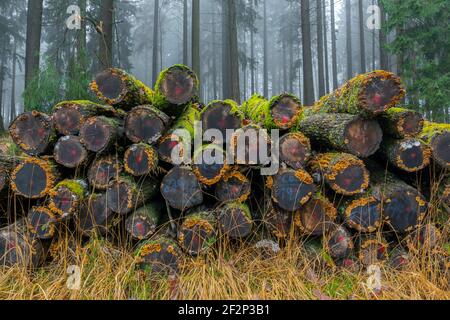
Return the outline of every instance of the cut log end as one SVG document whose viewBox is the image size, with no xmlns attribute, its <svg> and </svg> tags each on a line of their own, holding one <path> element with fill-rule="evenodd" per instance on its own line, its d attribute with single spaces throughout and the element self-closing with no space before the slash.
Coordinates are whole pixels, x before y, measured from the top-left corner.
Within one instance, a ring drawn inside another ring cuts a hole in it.
<svg viewBox="0 0 450 320">
<path fill-rule="evenodd" d="M 411 257 L 407 251 L 402 248 L 396 248 L 390 253 L 389 258 L 389 266 L 394 269 L 397 270 L 404 270 L 407 266 L 409 263 L 411 259 Z"/>
<path fill-rule="evenodd" d="M 298 119 L 301 108 L 301 104 L 297 101 L 291 97 L 287 95 L 281 97 L 278 101 L 276 101 L 272 107 L 271 112 L 272 118 L 275 124 L 279 129 L 286 130 L 292 128 L 296 123 Z"/>
<path fill-rule="evenodd" d="M 433 157 L 436 162 L 443 168 L 448 169 L 450 168 L 450 147 L 449 149 L 450 141 L 450 132 L 444 132 L 439 134 L 432 140 L 431 145 L 433 152 Z"/>
<path fill-rule="evenodd" d="M 411 251 L 420 250 L 424 252 L 430 251 L 437 247 L 438 244 L 441 237 L 441 233 L 437 227 L 434 224 L 428 223 L 427 224 L 420 226 L 409 235 L 408 235 L 406 239 L 407 246 Z"/>
<path fill-rule="evenodd" d="M 84 198 L 87 187 L 87 184 L 83 181 L 65 180 L 50 191 L 49 194 L 50 196 L 49 207 L 53 212 L 57 213 L 60 217 L 66 215 L 72 215 L 78 212 L 79 206 Z"/>
<path fill-rule="evenodd" d="M 115 138 L 115 131 L 117 128 L 111 125 L 105 118 L 101 117 L 94 117 L 87 120 L 83 125 L 80 131 L 80 137 L 82 142 L 87 150 L 94 152 L 101 152 L 108 148 L 112 142 L 111 139 Z"/>
<path fill-rule="evenodd" d="M 225 155 L 223 149 L 214 145 L 210 145 L 205 147 L 199 152 L 194 155 L 192 168 L 194 173 L 202 184 L 209 186 L 213 185 L 220 181 L 229 168 L 226 162 Z"/>
<path fill-rule="evenodd" d="M 157 229 L 159 221 L 160 208 L 156 206 L 144 206 L 127 218 L 125 223 L 126 229 L 133 239 L 140 240 L 149 239 L 153 235 L 154 235 Z"/>
<path fill-rule="evenodd" d="M 195 74 L 191 70 L 177 67 L 172 67 L 164 73 L 164 76 L 161 80 L 159 84 L 159 90 L 164 96 L 170 104 L 177 105 L 184 105 L 193 100 L 198 94 L 198 80 Z"/>
<path fill-rule="evenodd" d="M 11 184 L 12 190 L 17 194 L 32 199 L 42 198 L 47 195 L 50 190 L 54 186 L 56 178 L 52 167 L 48 162 L 35 158 L 29 158 L 17 166 L 12 173 L 11 180 Z"/>
<path fill-rule="evenodd" d="M 125 153 L 124 160 L 125 171 L 132 175 L 137 177 L 147 175 L 153 173 L 157 170 L 158 162 L 158 157 L 157 153 L 151 146 L 143 144 L 135 144 L 130 147 Z"/>
<path fill-rule="evenodd" d="M 377 236 L 369 236 L 361 235 L 356 241 L 357 246 L 358 250 L 358 259 L 363 265 L 368 266 L 378 263 L 378 262 L 386 260 L 388 256 L 388 244 L 384 239 Z"/>
<path fill-rule="evenodd" d="M 209 249 L 216 239 L 216 232 L 214 226 L 209 219 L 205 219 L 201 216 L 195 215 L 194 216 L 186 218 L 181 227 L 179 233 L 178 240 L 180 245 L 187 253 L 191 255 L 196 256 L 204 252 Z"/>
<path fill-rule="evenodd" d="M 107 199 L 106 194 L 92 194 L 83 205 L 83 208 L 77 213 L 75 221 L 75 225 L 82 235 L 87 236 L 91 236 L 94 232 L 98 232 L 101 235 L 105 235 L 113 224 L 115 217 L 115 215 L 112 210 L 109 209 L 107 205 Z"/>
<path fill-rule="evenodd" d="M 416 139 L 411 139 L 402 141 L 397 149 L 397 154 L 393 156 L 395 156 L 396 166 L 405 171 L 410 172 L 416 172 L 428 166 L 430 162 L 432 152 L 430 148 L 423 143 Z"/>
<path fill-rule="evenodd" d="M 271 139 L 265 130 L 258 126 L 250 124 L 234 132 L 231 138 L 231 150 L 236 164 L 242 165 L 259 166 L 266 165 L 270 162 L 271 154 L 271 147 L 272 143 Z"/>
<path fill-rule="evenodd" d="M 403 90 L 400 83 L 400 81 L 396 76 L 392 79 L 385 79 L 378 77 L 373 77 L 366 85 L 362 95 L 365 97 L 366 104 L 361 104 L 366 107 L 373 114 L 377 114 L 384 113 L 388 109 L 396 104 L 400 100 L 403 95 Z"/>
<path fill-rule="evenodd" d="M 176 209 L 184 211 L 185 210 L 202 204 L 203 200 L 203 193 L 196 175 L 190 169 L 181 167 L 174 167 L 164 178 L 161 184 L 161 193 L 170 206 Z"/>
<path fill-rule="evenodd" d="M 245 202 L 248 198 L 251 192 L 251 183 L 242 173 L 238 172 L 234 172 L 227 176 L 219 182 L 216 186 L 215 194 L 218 199 L 221 203 L 225 202 L 234 201 Z"/>
<path fill-rule="evenodd" d="M 232 106 L 226 103 L 222 102 L 215 102 L 207 107 L 207 108 L 202 114 L 201 122 L 202 120 L 203 131 L 210 129 L 218 129 L 222 133 L 222 137 L 226 137 L 226 129 L 235 130 L 241 128 L 242 122 L 241 118 L 237 115 L 234 114 Z"/>
<path fill-rule="evenodd" d="M 381 211 L 381 206 L 380 202 L 373 197 L 362 197 L 352 201 L 345 209 L 345 220 L 348 226 L 360 232 L 373 232 L 377 230 L 381 225 L 382 220 Z"/>
<path fill-rule="evenodd" d="M 28 112 L 20 115 L 10 124 L 9 132 L 12 139 L 23 151 L 30 155 L 39 155 L 43 153 L 47 150 L 54 135 L 53 123 L 50 117 L 40 112 Z"/>
<path fill-rule="evenodd" d="M 138 143 L 143 142 L 149 144 L 153 144 L 157 142 L 163 135 L 163 134 L 166 129 L 166 124 L 151 108 L 143 107 L 137 107 L 128 113 L 127 117 L 125 121 L 125 133 L 128 139 L 134 143 Z"/>
<path fill-rule="evenodd" d="M 120 102 L 124 95 L 124 91 L 126 87 L 120 75 L 112 69 L 108 69 L 101 72 L 97 75 L 93 83 L 91 86 L 96 94 L 104 100 L 107 101 L 112 101 L 115 103 Z"/>
<path fill-rule="evenodd" d="M 55 146 L 54 151 L 54 158 L 56 162 L 68 168 L 76 168 L 84 163 L 87 159 L 87 151 L 81 143 L 79 138 L 74 136 L 66 136 L 59 139 Z"/>
<path fill-rule="evenodd" d="M 72 105 L 68 105 L 63 108 L 56 109 L 53 115 L 53 119 L 56 130 L 60 133 L 64 135 L 74 135 L 78 134 L 83 122 L 83 116 L 80 111 L 76 108 L 70 106 Z"/>
<path fill-rule="evenodd" d="M 308 201 L 315 190 L 312 177 L 304 170 L 281 170 L 277 175 L 268 178 L 268 185 L 272 191 L 272 198 L 277 205 L 281 208 L 288 211 L 293 211 L 297 210 Z"/>
<path fill-rule="evenodd" d="M 358 118 L 349 123 L 345 131 L 345 140 L 347 147 L 354 155 L 365 158 L 370 156 L 374 154 L 379 148 L 383 137 L 383 133 L 381 128 L 377 121 L 373 120 L 369 120 Z"/>
<path fill-rule="evenodd" d="M 95 188 L 99 190 L 106 190 L 108 187 L 111 181 L 118 178 L 122 170 L 122 167 L 117 158 L 110 156 L 111 157 L 106 157 L 95 160 L 89 169 L 88 174 L 88 179 L 90 184 Z"/>
<path fill-rule="evenodd" d="M 164 237 L 159 237 L 155 239 L 148 240 L 139 247 L 138 252 L 138 263 L 140 268 L 152 274 L 178 274 L 179 270 L 179 259 L 181 255 L 180 251 L 176 243 L 171 239 Z"/>
<path fill-rule="evenodd" d="M 136 196 L 132 186 L 126 181 L 121 181 L 120 179 L 113 182 L 110 186 L 107 191 L 107 199 L 108 207 L 113 211 L 120 214 L 126 214 L 132 211 L 136 204 Z"/>
<path fill-rule="evenodd" d="M 398 126 L 398 130 L 400 134 L 404 137 L 413 137 L 417 136 L 421 132 L 423 128 L 424 120 L 422 116 L 417 112 L 408 112 L 399 122 Z"/>
<path fill-rule="evenodd" d="M 42 245 L 40 241 L 30 239 L 16 230 L 0 230 L 0 266 L 9 267 L 18 266 L 22 266 L 26 268 L 36 268 L 43 262 L 44 256 Z"/>
<path fill-rule="evenodd" d="M 52 211 L 47 208 L 43 207 L 33 207 L 29 213 L 27 219 L 28 223 L 28 227 L 31 233 L 39 239 L 44 240 L 52 239 L 56 234 L 56 227 L 57 221 L 55 216 Z"/>
<path fill-rule="evenodd" d="M 309 139 L 300 133 L 290 133 L 280 138 L 279 142 L 280 160 L 295 170 L 302 169 L 305 165 L 311 155 L 311 147 Z"/>
<path fill-rule="evenodd" d="M 310 235 L 318 236 L 323 235 L 333 226 L 333 223 L 336 218 L 337 213 L 336 209 L 333 205 L 329 200 L 322 196 L 316 196 L 311 200 L 303 207 L 295 213 L 295 224 L 300 230 L 303 233 Z"/>
<path fill-rule="evenodd" d="M 167 163 L 171 164 L 174 162 L 173 156 L 177 159 L 183 159 L 184 155 L 186 151 L 186 147 L 183 142 L 181 138 L 174 134 L 169 134 L 161 139 L 158 148 L 158 155 L 161 160 Z"/>
<path fill-rule="evenodd" d="M 271 207 L 267 213 L 264 217 L 264 223 L 267 228 L 276 238 L 281 239 L 286 239 L 290 234 L 293 223 L 293 213 L 282 209 L 277 206 L 277 205 L 272 203 Z"/>
<path fill-rule="evenodd" d="M 330 232 L 325 235 L 324 239 L 325 243 L 324 243 L 328 253 L 330 254 L 330 256 L 336 259 L 344 259 L 350 255 L 354 247 L 352 239 L 350 233 L 343 227 L 334 225 L 334 227 L 330 229 Z"/>
<path fill-rule="evenodd" d="M 221 208 L 218 217 L 218 223 L 220 231 L 227 236 L 232 239 L 240 239 L 246 237 L 251 234 L 253 226 L 253 222 L 251 218 L 250 212 L 247 206 L 243 204 L 239 203 L 230 203 Z"/>
</svg>

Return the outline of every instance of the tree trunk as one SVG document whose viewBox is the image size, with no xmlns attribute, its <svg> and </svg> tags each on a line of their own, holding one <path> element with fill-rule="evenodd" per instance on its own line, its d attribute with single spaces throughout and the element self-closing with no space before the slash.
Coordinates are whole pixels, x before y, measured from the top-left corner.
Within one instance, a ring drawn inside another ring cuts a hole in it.
<svg viewBox="0 0 450 320">
<path fill-rule="evenodd" d="M 323 29 L 324 35 L 324 53 L 325 73 L 325 92 L 328 93 L 330 92 L 330 87 L 329 89 L 330 83 L 329 63 L 328 38 L 328 27 L 326 15 L 326 5 L 322 5 L 322 23 L 324 30 Z"/>
<path fill-rule="evenodd" d="M 346 45 L 347 67 L 347 80 L 351 79 L 353 76 L 353 62 L 352 41 L 352 29 L 351 4 L 351 0 L 346 0 L 345 6 L 346 18 Z"/>
<path fill-rule="evenodd" d="M 88 192 L 88 186 L 86 182 L 82 180 L 64 180 L 56 185 L 49 193 L 49 208 L 59 216 L 59 218 L 67 217 L 71 217 L 78 213 L 80 205 L 84 202 L 87 196 Z"/>
<path fill-rule="evenodd" d="M 27 19 L 26 49 L 25 68 L 25 88 L 27 88 L 30 82 L 35 75 L 39 71 L 40 55 L 40 50 L 41 38 L 42 24 L 43 4 L 43 0 L 28 0 Z"/>
<path fill-rule="evenodd" d="M 255 27 L 253 24 L 250 29 L 250 54 L 251 62 L 250 66 L 251 76 L 251 94 L 256 93 L 255 69 L 255 33 L 254 29 Z M 254 9 L 254 0 L 250 0 L 250 5 L 252 12 Z M 255 22 L 254 20 L 253 23 Z"/>
<path fill-rule="evenodd" d="M 387 35 L 385 30 L 386 20 L 386 14 L 384 10 L 380 0 L 378 0 L 379 5 L 380 9 L 381 27 L 379 31 L 379 38 L 380 60 L 380 69 L 384 70 L 388 70 L 389 68 L 388 55 L 386 51 L 387 39 Z"/>
<path fill-rule="evenodd" d="M 238 57 L 239 55 L 238 48 L 237 31 L 236 8 L 236 0 L 227 0 L 228 6 L 229 17 L 228 15 L 229 23 L 229 35 L 228 43 L 230 58 L 230 79 L 229 79 L 231 87 L 230 88 L 230 98 L 239 103 L 241 101 L 240 94 L 239 69 L 239 61 Z"/>
<path fill-rule="evenodd" d="M 333 90 L 335 90 L 338 88 L 337 67 L 337 53 L 336 42 L 335 11 L 334 0 L 330 0 L 331 16 L 331 30 L 332 52 L 332 68 L 333 86 Z"/>
<path fill-rule="evenodd" d="M 279 145 L 280 161 L 285 164 L 294 169 L 294 170 L 298 170 L 304 168 L 310 157 L 312 153 L 311 145 L 309 139 L 300 132 L 291 132 L 281 137 L 279 141 Z"/>
<path fill-rule="evenodd" d="M 393 166 L 407 172 L 416 172 L 423 169 L 429 165 L 430 163 L 432 151 L 430 147 L 420 140 L 415 138 L 401 139 L 400 140 L 389 138 L 384 138 L 380 152 L 389 162 Z"/>
<path fill-rule="evenodd" d="M 267 18 L 267 4 L 265 0 L 264 3 L 264 19 L 263 23 L 264 23 L 263 45 L 263 60 L 264 58 L 263 67 L 263 93 L 264 97 L 268 97 L 269 95 L 268 82 L 269 82 L 268 75 L 268 39 L 267 23 L 268 25 Z"/>
<path fill-rule="evenodd" d="M 158 77 L 158 59 L 159 37 L 159 26 L 160 22 L 159 15 L 159 0 L 155 0 L 154 3 L 154 7 L 153 28 L 153 36 L 152 57 L 152 81 L 155 85 Z"/>
<path fill-rule="evenodd" d="M 225 175 L 221 181 L 216 185 L 215 191 L 215 195 L 220 203 L 224 203 L 232 201 L 246 202 L 251 193 L 251 183 L 249 179 L 242 173 L 238 171 L 233 172 Z"/>
<path fill-rule="evenodd" d="M 87 0 L 79 0 L 80 13 L 81 17 L 81 28 L 77 33 L 77 57 L 78 65 L 83 68 L 81 70 L 85 70 L 87 66 L 85 57 L 87 56 L 86 48 L 87 42 L 86 15 L 88 13 L 86 12 L 87 8 Z"/>
<path fill-rule="evenodd" d="M 317 34 L 317 45 L 318 67 L 318 85 L 319 97 L 325 96 L 325 88 L 324 65 L 324 47 L 323 32 L 322 11 L 322 7 L 321 0 L 316 0 L 316 12 Z"/>
<path fill-rule="evenodd" d="M 86 150 L 80 141 L 79 137 L 73 136 L 63 136 L 55 145 L 53 154 L 56 162 L 61 165 L 67 168 L 77 168 L 85 164 L 88 159 L 88 155 Z"/>
<path fill-rule="evenodd" d="M 114 0 L 106 0 L 102 2 L 101 13 L 102 30 L 100 42 L 100 59 L 101 67 L 104 69 L 112 67 L 113 61 L 112 50 L 113 52 L 113 35 L 114 13 Z"/>
<path fill-rule="evenodd" d="M 164 212 L 164 206 L 160 203 L 156 202 L 152 202 L 145 205 L 139 209 L 127 218 L 125 223 L 127 232 L 133 239 L 138 240 L 142 240 L 149 239 L 156 231 L 162 216 Z"/>
<path fill-rule="evenodd" d="M 218 219 L 218 227 L 222 234 L 232 239 L 239 239 L 247 237 L 251 232 L 253 228 L 254 223 L 248 205 L 238 202 L 232 202 L 226 204 L 221 208 L 219 208 Z"/>
<path fill-rule="evenodd" d="M 214 214 L 210 212 L 205 212 L 199 211 L 186 216 L 179 230 L 178 241 L 180 245 L 189 255 L 197 256 L 208 250 L 217 240 L 216 227 L 216 223 Z"/>
<path fill-rule="evenodd" d="M 407 138 L 411 138 L 415 137 L 422 132 L 423 127 L 424 123 L 424 118 L 419 112 L 411 110 L 400 108 L 390 108 L 385 115 L 382 115 L 379 121 L 384 133 L 394 138 L 400 139 Z"/>
<path fill-rule="evenodd" d="M 183 0 L 183 64 L 185 65 L 189 65 L 188 56 L 188 2 L 187 0 Z"/>
<path fill-rule="evenodd" d="M 193 0 L 192 5 L 192 66 L 193 70 L 197 75 L 200 80 L 201 77 L 201 72 L 200 49 L 200 0 Z"/>
<path fill-rule="evenodd" d="M 303 78 L 304 104 L 307 105 L 312 105 L 315 99 L 314 86 L 314 82 L 312 66 L 311 38 L 310 25 L 310 5 L 309 0 L 301 0 L 301 20 L 302 38 L 303 60 L 304 80 Z"/>
<path fill-rule="evenodd" d="M 336 209 L 326 196 L 323 195 L 319 192 L 312 195 L 311 200 L 302 208 L 295 213 L 295 217 L 294 219 L 296 227 L 300 229 L 301 233 L 312 236 L 321 236 L 328 232 L 337 216 L 337 212 Z"/>
<path fill-rule="evenodd" d="M 99 190 L 105 190 L 109 187 L 110 182 L 121 174 L 123 169 L 120 161 L 114 156 L 107 156 L 105 157 L 100 157 L 94 160 L 89 169 L 87 175 L 89 183 L 94 189 Z"/>
<path fill-rule="evenodd" d="M 227 3 L 222 2 L 222 51 L 222 94 L 224 100 L 230 97 L 230 71 L 230 56 L 229 45 L 228 41 L 230 29 L 229 22 L 229 11 L 228 0 Z"/>
<path fill-rule="evenodd" d="M 133 176 L 137 177 L 153 175 L 157 172 L 158 166 L 158 155 L 156 150 L 151 146 L 144 143 L 140 143 L 138 144 L 134 144 L 129 147 L 125 153 L 124 158 L 124 163 L 125 171 Z"/>
<path fill-rule="evenodd" d="M 365 24 L 364 23 L 363 0 L 359 0 L 358 2 L 359 20 L 359 30 L 360 50 L 360 65 L 361 71 L 360 69 L 361 74 L 366 72 L 366 63 L 365 42 L 365 37 L 364 28 Z"/>
<path fill-rule="evenodd" d="M 17 50 L 17 42 L 14 36 L 13 39 L 13 50 L 12 67 L 11 84 L 12 82 L 11 89 L 11 94 L 10 115 L 10 122 L 11 122 L 15 119 L 16 115 L 16 80 Z"/>
</svg>

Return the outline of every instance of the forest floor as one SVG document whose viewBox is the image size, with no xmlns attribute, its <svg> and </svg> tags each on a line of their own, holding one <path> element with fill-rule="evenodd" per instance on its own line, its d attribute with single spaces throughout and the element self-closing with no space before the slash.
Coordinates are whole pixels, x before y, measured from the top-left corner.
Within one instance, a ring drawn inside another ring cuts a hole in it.
<svg viewBox="0 0 450 320">
<path fill-rule="evenodd" d="M 231 248 L 223 243 L 207 255 L 196 259 L 183 258 L 179 276 L 153 278 L 137 268 L 131 250 L 120 251 L 103 240 L 92 240 L 84 247 L 78 246 L 73 249 L 61 247 L 53 253 L 53 262 L 35 271 L 27 271 L 18 267 L 0 270 L 0 299 L 102 299 L 138 300 L 171 299 L 177 300 L 194 299 L 248 299 L 253 300 L 276 299 L 427 299 L 450 299 L 449 274 L 443 272 L 433 254 L 412 254 L 411 263 L 402 271 L 395 271 L 384 265 L 381 266 L 381 291 L 376 294 L 368 287 L 369 274 L 364 270 L 348 270 L 339 268 L 328 263 L 318 255 L 314 258 L 306 252 L 300 240 L 296 239 L 286 244 L 278 254 L 270 258 L 264 257 L 253 246 L 246 244 L 236 245 Z M 72 283 L 67 270 L 70 265 L 76 265 L 80 271 L 80 288 L 74 288 L 68 284 Z"/>
</svg>

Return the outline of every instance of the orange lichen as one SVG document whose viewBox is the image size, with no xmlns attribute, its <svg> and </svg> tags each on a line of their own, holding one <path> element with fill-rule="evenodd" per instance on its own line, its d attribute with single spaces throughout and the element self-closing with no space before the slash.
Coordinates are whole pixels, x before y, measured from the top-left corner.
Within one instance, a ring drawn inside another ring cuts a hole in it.
<svg viewBox="0 0 450 320">
<path fill-rule="evenodd" d="M 140 249 L 139 253 L 139 257 L 144 257 L 150 254 L 154 253 L 158 253 L 162 251 L 162 247 L 160 243 L 150 243 L 145 245 Z"/>
<path fill-rule="evenodd" d="M 308 184 L 313 184 L 313 179 L 309 173 L 304 170 L 299 169 L 301 170 L 295 170 L 295 176 L 302 182 Z"/>
</svg>

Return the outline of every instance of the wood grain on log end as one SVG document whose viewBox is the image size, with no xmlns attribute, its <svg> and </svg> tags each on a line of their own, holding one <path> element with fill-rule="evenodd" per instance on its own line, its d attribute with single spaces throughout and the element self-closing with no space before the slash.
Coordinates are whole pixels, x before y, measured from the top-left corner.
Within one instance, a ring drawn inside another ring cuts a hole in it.
<svg viewBox="0 0 450 320">
<path fill-rule="evenodd" d="M 56 235 L 58 222 L 56 217 L 54 213 L 48 208 L 44 207 L 33 207 L 28 214 L 27 219 L 29 231 L 35 236 L 39 239 L 44 240 L 52 239 Z"/>
<path fill-rule="evenodd" d="M 385 260 L 388 258 L 388 244 L 384 238 L 377 234 L 362 234 L 357 236 L 355 240 L 355 245 L 357 249 L 358 253 L 358 258 L 361 263 L 366 266 L 369 266 Z"/>
<path fill-rule="evenodd" d="M 115 119 L 109 118 L 102 116 L 88 118 L 83 125 L 80 130 L 80 139 L 88 151 L 99 153 L 105 151 L 109 148 L 113 146 L 118 136 L 118 124 Z"/>
<path fill-rule="evenodd" d="M 330 231 L 325 234 L 324 241 L 324 245 L 327 251 L 333 259 L 343 259 L 349 256 L 354 249 L 354 245 L 352 240 L 351 235 L 345 227 L 336 225 L 333 225 L 330 229 Z"/>
<path fill-rule="evenodd" d="M 234 171 L 225 175 L 221 181 L 216 185 L 215 194 L 218 200 L 222 203 L 230 201 L 235 201 L 242 202 L 246 202 L 251 193 L 251 183 L 245 175 L 238 171 Z"/>
<path fill-rule="evenodd" d="M 221 147 L 214 144 L 204 146 L 198 151 L 194 152 L 192 169 L 194 173 L 202 184 L 209 186 L 213 185 L 220 181 L 229 169 L 229 165 L 227 164 L 225 152 Z"/>
<path fill-rule="evenodd" d="M 155 234 L 162 214 L 165 209 L 162 205 L 155 203 L 150 204 L 146 204 L 141 208 L 137 210 L 131 215 L 126 219 L 126 229 L 133 239 L 139 240 L 143 240 L 148 239 Z"/>
<path fill-rule="evenodd" d="M 410 139 L 395 140 L 389 139 L 383 141 L 382 152 L 392 165 L 402 170 L 409 172 L 416 172 L 425 168 L 430 164 L 432 153 L 432 149 L 420 140 L 418 139 L 412 138 Z"/>
<path fill-rule="evenodd" d="M 88 153 L 84 147 L 81 143 L 79 138 L 75 136 L 65 136 L 60 138 L 56 144 L 54 150 L 54 158 L 57 163 L 65 167 L 70 168 L 76 168 L 85 163 L 87 160 Z"/>
<path fill-rule="evenodd" d="M 61 217 L 65 215 L 71 216 L 78 212 L 79 207 L 84 199 L 87 193 L 87 186 L 86 182 L 79 180 L 64 180 L 56 185 L 49 193 L 50 198 L 49 203 L 49 208 L 54 212 Z"/>
<path fill-rule="evenodd" d="M 300 132 L 292 132 L 294 133 L 289 133 L 280 138 L 279 145 L 280 157 L 280 161 L 286 164 L 292 168 L 296 170 L 303 168 L 309 159 L 311 155 L 311 147 L 310 140 Z"/>
<path fill-rule="evenodd" d="M 125 171 L 130 174 L 137 177 L 151 174 L 156 172 L 158 165 L 158 155 L 155 149 L 149 145 L 141 143 L 139 144 L 135 144 L 129 147 L 125 153 L 124 158 L 124 163 Z"/>
<path fill-rule="evenodd" d="M 102 157 L 95 160 L 90 167 L 88 173 L 88 178 L 90 185 L 96 189 L 101 190 L 106 190 L 112 180 L 117 179 L 120 175 L 122 171 L 122 165 L 115 156 L 105 156 L 107 157 Z"/>
<path fill-rule="evenodd" d="M 366 232 L 368 233 L 373 232 L 379 229 L 381 225 L 382 220 L 382 216 L 381 203 L 375 197 L 369 196 L 364 196 L 350 201 L 343 207 L 344 213 L 344 218 L 347 225 L 351 228 L 356 230 L 360 232 Z"/>
<path fill-rule="evenodd" d="M 231 136 L 230 147 L 231 152 L 236 164 L 254 166 L 261 166 L 266 165 L 271 161 L 272 142 L 271 138 L 265 129 L 257 125 L 249 124 L 235 131 Z"/>
<path fill-rule="evenodd" d="M 243 115 L 240 115 L 238 107 L 234 105 L 234 102 L 222 101 L 214 101 L 209 104 L 201 114 L 202 128 L 204 132 L 210 129 L 216 129 L 220 131 L 223 137 L 227 137 L 226 133 L 227 129 L 230 130 L 236 130 L 241 128 L 243 120 Z"/>
<path fill-rule="evenodd" d="M 147 240 L 141 244 L 137 251 L 137 258 L 140 268 L 152 274 L 177 274 L 179 271 L 179 260 L 181 256 L 180 250 L 176 242 L 169 238 L 160 236 L 153 239 Z"/>
<path fill-rule="evenodd" d="M 173 105 L 182 106 L 195 99 L 198 94 L 198 79 L 195 73 L 187 67 L 181 66 L 173 66 L 163 71 L 158 79 L 157 86 L 158 93 L 162 94 L 169 103 Z"/>
<path fill-rule="evenodd" d="M 279 129 L 283 130 L 287 130 L 295 126 L 299 117 L 301 110 L 302 105 L 299 100 L 291 95 L 287 94 L 279 95 L 275 101 L 271 100 L 271 115 L 274 123 Z"/>
<path fill-rule="evenodd" d="M 125 121 L 125 133 L 128 139 L 134 143 L 141 143 L 154 144 L 162 137 L 170 121 L 169 117 L 158 110 L 150 106 L 139 106 L 132 109 L 127 115 Z"/>
<path fill-rule="evenodd" d="M 210 212 L 199 212 L 187 216 L 184 220 L 179 230 L 178 241 L 182 249 L 189 254 L 193 256 L 196 256 L 206 251 L 214 244 L 217 239 L 215 217 L 214 218 Z"/>
<path fill-rule="evenodd" d="M 310 201 L 306 203 L 303 207 L 296 211 L 294 217 L 295 225 L 299 228 L 302 233 L 316 236 L 323 235 L 332 227 L 337 215 L 337 211 L 333 204 L 324 196 L 320 193 L 315 193 L 312 197 Z"/>
<path fill-rule="evenodd" d="M 348 124 L 345 130 L 345 141 L 348 148 L 353 151 L 352 153 L 358 156 L 363 158 L 368 157 L 376 153 L 379 148 L 382 141 L 383 133 L 381 128 L 377 121 L 358 118 Z"/>
<path fill-rule="evenodd" d="M 75 225 L 78 231 L 84 236 L 90 236 L 96 231 L 99 235 L 106 235 L 116 220 L 116 214 L 108 208 L 106 194 L 91 194 L 82 205 L 82 209 L 78 211 L 75 217 Z"/>
<path fill-rule="evenodd" d="M 251 215 L 250 210 L 247 205 L 241 203 L 235 202 L 225 204 L 222 208 L 219 209 L 218 218 L 218 226 L 220 231 L 224 234 L 230 238 L 235 239 L 240 239 L 246 237 L 251 234 L 253 226 L 253 221 Z"/>
</svg>

